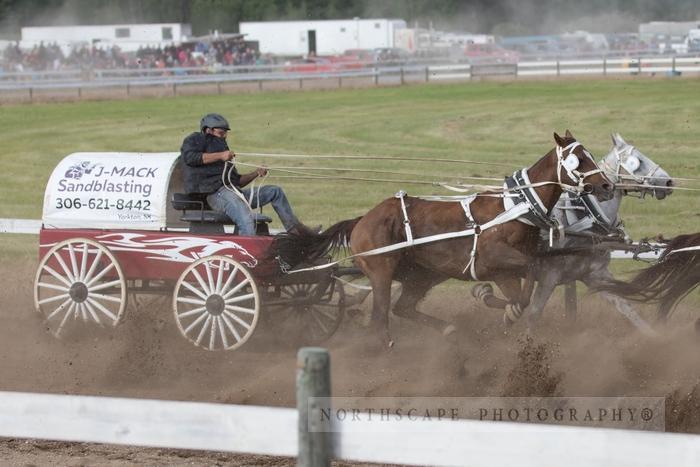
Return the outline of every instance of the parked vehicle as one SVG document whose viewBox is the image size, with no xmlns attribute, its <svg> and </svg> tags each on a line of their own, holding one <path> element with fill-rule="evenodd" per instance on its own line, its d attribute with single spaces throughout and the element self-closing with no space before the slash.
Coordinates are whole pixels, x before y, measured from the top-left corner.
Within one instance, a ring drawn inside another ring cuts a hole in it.
<svg viewBox="0 0 700 467">
<path fill-rule="evenodd" d="M 514 51 L 508 50 L 492 43 L 488 43 L 478 44 L 472 43 L 466 45 L 464 49 L 464 55 L 468 58 L 470 62 L 483 63 L 503 63 L 514 64 L 518 62 L 519 58 L 519 54 Z"/>
</svg>

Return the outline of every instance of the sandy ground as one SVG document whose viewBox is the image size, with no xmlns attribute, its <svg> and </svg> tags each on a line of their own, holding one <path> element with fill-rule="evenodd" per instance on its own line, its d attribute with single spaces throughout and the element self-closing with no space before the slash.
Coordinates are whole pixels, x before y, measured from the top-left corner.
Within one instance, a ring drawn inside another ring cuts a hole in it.
<svg viewBox="0 0 700 467">
<path fill-rule="evenodd" d="M 594 296 L 579 303 L 579 320 L 573 327 L 565 322 L 560 304 L 550 305 L 537 332 L 527 335 L 524 320 L 505 333 L 499 312 L 478 307 L 469 293 L 469 286 L 435 289 L 421 305 L 421 309 L 458 325 L 457 342 L 447 342 L 438 334 L 398 318 L 392 318 L 392 333 L 397 342 L 393 351 L 379 350 L 360 325 L 358 317 L 348 319 L 326 346 L 331 350 L 333 394 L 337 396 L 609 396 L 666 396 L 666 430 L 700 434 L 700 368 L 697 358 L 700 340 L 693 327 L 697 313 L 683 305 L 657 338 L 647 338 L 634 331 L 627 322 Z M 0 329 L 0 390 L 100 395 L 294 407 L 296 343 L 288 342 L 283 334 L 257 329 L 255 338 L 238 351 L 223 353 L 200 352 L 180 336 L 165 302 L 153 302 L 143 312 L 130 307 L 126 322 L 114 331 L 72 341 L 60 341 L 45 332 L 32 304 L 32 286 L 35 264 L 1 264 L 0 314 L 4 324 Z M 5 465 L 251 465 L 289 465 L 292 459 L 40 441 L 1 440 L 0 457 Z M 650 317 L 651 307 L 643 310 Z"/>
</svg>

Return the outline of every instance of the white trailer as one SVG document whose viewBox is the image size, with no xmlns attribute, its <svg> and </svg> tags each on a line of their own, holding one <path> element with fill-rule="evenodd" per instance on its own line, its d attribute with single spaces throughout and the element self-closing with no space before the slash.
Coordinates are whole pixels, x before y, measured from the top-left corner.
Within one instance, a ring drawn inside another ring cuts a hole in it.
<svg viewBox="0 0 700 467">
<path fill-rule="evenodd" d="M 297 56 L 313 54 L 320 55 L 340 54 L 349 49 L 364 49 L 387 48 L 395 47 L 395 31 L 406 27 L 405 21 L 398 19 L 355 19 L 341 20 L 293 21 L 258 22 L 240 22 L 239 27 L 239 32 L 245 35 L 246 40 L 259 41 L 260 53 L 288 56 Z"/>
<path fill-rule="evenodd" d="M 176 45 L 191 38 L 191 25 L 181 23 L 158 23 L 156 24 L 127 24 L 83 26 L 22 27 L 20 47 L 28 49 L 40 44 L 56 43 L 60 46 L 69 48 L 78 44 L 93 45 L 104 48 L 117 45 L 124 51 L 136 51 L 139 47 Z"/>
</svg>

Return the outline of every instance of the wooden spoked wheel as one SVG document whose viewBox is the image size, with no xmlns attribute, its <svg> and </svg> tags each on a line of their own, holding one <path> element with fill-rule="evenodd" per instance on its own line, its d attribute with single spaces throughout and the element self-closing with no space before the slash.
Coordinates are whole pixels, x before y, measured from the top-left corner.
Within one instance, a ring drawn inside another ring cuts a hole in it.
<svg viewBox="0 0 700 467">
<path fill-rule="evenodd" d="M 195 345 L 211 351 L 220 350 L 233 350 L 243 345 L 252 335 L 257 324 L 260 312 L 260 298 L 257 286 L 250 272 L 238 262 L 225 256 L 210 256 L 196 261 L 187 267 L 176 284 L 173 296 L 173 307 L 176 322 L 182 335 Z"/>
<path fill-rule="evenodd" d="M 116 326 L 122 319 L 126 305 L 127 288 L 122 270 L 115 256 L 105 247 L 94 240 L 83 238 L 76 238 L 62 241 L 49 250 L 41 261 L 36 274 L 34 289 L 35 308 L 44 318 L 50 331 L 58 337 L 69 328 L 74 328 L 88 324 L 103 326 Z"/>
<path fill-rule="evenodd" d="M 334 281 L 330 283 L 306 283 L 292 284 L 281 286 L 279 304 L 269 308 L 277 308 L 274 314 L 270 312 L 270 318 L 274 320 L 275 327 L 279 327 L 287 334 L 295 337 L 301 343 L 308 345 L 317 345 L 325 341 L 335 333 L 343 320 L 345 309 L 345 295 L 342 287 L 338 287 Z"/>
</svg>

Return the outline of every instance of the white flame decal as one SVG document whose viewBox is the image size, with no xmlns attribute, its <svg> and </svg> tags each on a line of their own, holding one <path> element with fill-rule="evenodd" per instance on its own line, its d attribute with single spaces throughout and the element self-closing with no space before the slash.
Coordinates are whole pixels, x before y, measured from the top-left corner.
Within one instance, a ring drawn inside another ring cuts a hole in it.
<svg viewBox="0 0 700 467">
<path fill-rule="evenodd" d="M 170 237 L 150 240 L 144 239 L 147 235 L 131 233 L 115 233 L 94 237 L 102 244 L 108 246 L 111 251 L 140 252 L 150 254 L 145 258 L 165 261 L 189 263 L 200 258 L 214 255 L 225 250 L 235 250 L 239 253 L 235 259 L 247 266 L 252 268 L 256 267 L 258 263 L 257 259 L 238 243 L 227 240 L 218 241 L 203 237 L 185 236 Z M 50 247 L 54 245 L 50 244 L 41 247 Z"/>
</svg>

